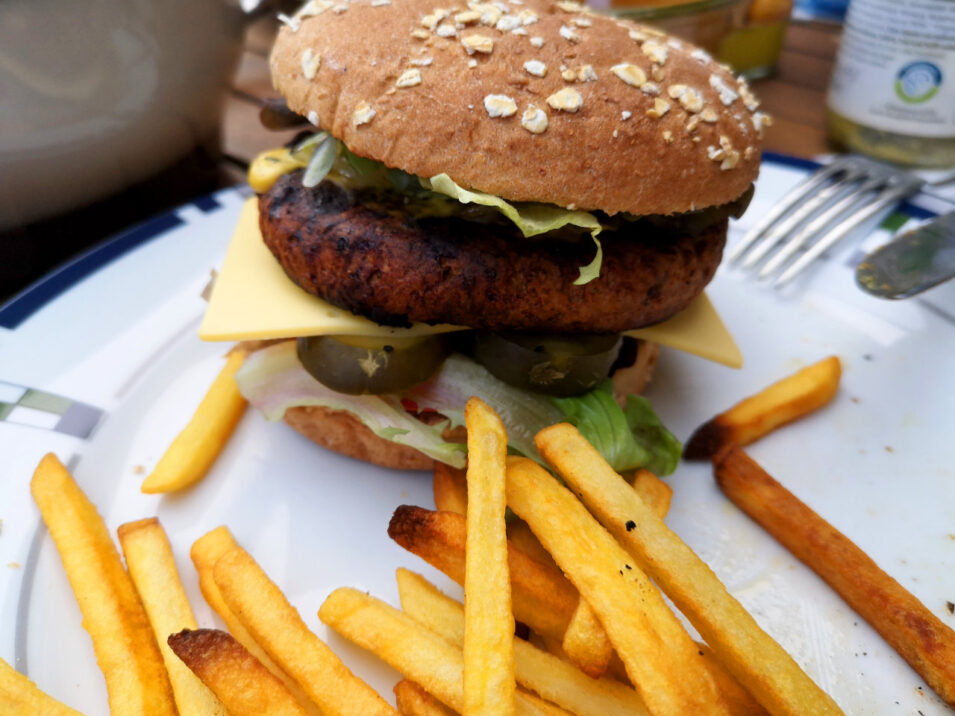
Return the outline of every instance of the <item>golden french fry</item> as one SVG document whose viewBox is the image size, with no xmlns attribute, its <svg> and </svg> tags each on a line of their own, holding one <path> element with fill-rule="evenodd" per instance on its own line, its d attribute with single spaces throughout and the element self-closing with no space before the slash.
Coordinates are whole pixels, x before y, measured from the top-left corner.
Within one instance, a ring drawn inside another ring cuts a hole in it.
<svg viewBox="0 0 955 716">
<path fill-rule="evenodd" d="M 27 677 L 18 672 L 4 660 L 0 658 L 0 712 L 7 714 L 42 714 L 46 716 L 83 716 L 79 712 L 65 705 L 42 691 Z"/>
<path fill-rule="evenodd" d="M 160 653 L 132 581 L 123 567 L 117 550 L 101 517 L 66 469 L 53 454 L 48 454 L 40 462 L 31 480 L 31 492 L 54 541 L 83 616 L 83 625 L 90 635 L 98 663 L 106 682 L 111 714 L 176 715 L 176 710 L 168 677 Z"/>
<path fill-rule="evenodd" d="M 581 497 L 591 511 L 625 547 L 634 561 L 646 571 L 690 621 L 730 673 L 772 714 L 831 714 L 842 713 L 834 701 L 813 683 L 784 649 L 760 628 L 752 617 L 726 589 L 712 571 L 613 470 L 579 432 L 567 423 L 541 430 L 534 441 L 545 458 Z"/>
<path fill-rule="evenodd" d="M 467 511 L 467 485 L 465 470 L 454 468 L 436 460 L 433 475 L 433 492 L 435 505 L 438 510 L 455 512 L 464 515 Z"/>
<path fill-rule="evenodd" d="M 505 513 L 505 462 L 507 455 L 507 433 L 498 415 L 478 398 L 472 397 L 467 402 L 465 412 L 468 441 L 465 594 L 464 684 L 465 694 L 465 713 L 469 716 L 493 715 L 510 716 L 514 713 L 514 694 L 516 689 L 513 645 L 515 624 L 511 604 Z"/>
<path fill-rule="evenodd" d="M 292 677 L 326 716 L 371 716 L 397 713 L 370 686 L 353 674 L 325 643 L 309 630 L 295 609 L 249 554 L 240 547 L 234 547 L 219 558 L 214 569 L 215 582 L 227 606 L 238 618 L 248 632 L 286 674 Z"/>
<path fill-rule="evenodd" d="M 605 631 L 586 601 L 581 600 L 565 632 L 562 644 L 562 650 L 567 657 L 583 671 L 594 678 L 599 677 L 607 671 L 614 653 L 613 648 Z M 672 494 L 672 488 L 649 471 L 641 469 L 635 473 L 632 483 L 633 487 L 642 498 L 648 501 L 661 518 L 668 512 Z"/>
<path fill-rule="evenodd" d="M 587 602 L 581 598 L 565 632 L 562 644 L 562 649 L 570 661 L 592 678 L 598 678 L 606 672 L 614 652 L 606 632 Z"/>
<path fill-rule="evenodd" d="M 634 475 L 631 485 L 644 502 L 648 504 L 661 519 L 665 518 L 669 510 L 672 499 L 673 491 L 669 485 L 651 472 L 644 469 L 638 469 Z"/>
<path fill-rule="evenodd" d="M 581 716 L 604 716 L 608 714 L 644 716 L 649 712 L 635 691 L 616 680 L 607 678 L 598 679 L 590 678 L 562 659 L 541 650 L 521 639 L 515 639 L 514 644 L 517 680 L 521 685 L 545 699 Z M 463 644 L 465 623 L 463 605 L 445 595 L 421 576 L 404 569 L 398 569 L 397 576 L 400 598 L 403 611 L 428 629 L 455 645 Z"/>
<path fill-rule="evenodd" d="M 703 664 L 695 644 L 645 573 L 575 497 L 538 464 L 528 459 L 508 458 L 507 491 L 509 506 L 525 520 L 597 615 L 626 667 L 630 680 L 651 712 L 655 714 L 726 714 L 728 710 L 715 682 Z M 634 490 L 615 472 L 615 479 L 639 502 Z"/>
<path fill-rule="evenodd" d="M 515 516 L 507 523 L 507 532 L 509 543 L 517 548 L 527 556 L 547 566 L 557 569 L 556 564 L 524 521 Z"/>
<path fill-rule="evenodd" d="M 422 686 L 427 692 L 458 713 L 464 713 L 463 652 L 438 635 L 425 628 L 408 615 L 369 595 L 351 588 L 339 588 L 330 594 L 318 611 L 321 620 L 348 640 L 371 652 L 408 678 Z M 547 704 L 518 688 L 515 695 L 516 713 L 522 716 L 545 714 L 556 714 L 567 716 L 567 711 Z"/>
<path fill-rule="evenodd" d="M 777 482 L 740 448 L 726 452 L 715 465 L 717 483 L 731 500 L 822 578 L 889 643 L 950 707 L 955 707 L 955 632 L 883 570 L 856 545 Z"/>
<path fill-rule="evenodd" d="M 225 623 L 232 636 L 275 676 L 280 679 L 285 686 L 303 708 L 312 716 L 323 716 L 320 710 L 298 684 L 276 664 L 248 632 L 237 617 L 229 608 L 222 597 L 213 577 L 215 564 L 221 556 L 239 545 L 225 526 L 221 526 L 214 529 L 196 541 L 189 552 L 198 574 L 200 589 L 206 601 Z"/>
<path fill-rule="evenodd" d="M 152 472 L 142 484 L 141 491 L 145 493 L 164 493 L 180 490 L 190 486 L 202 479 L 225 446 L 243 414 L 246 404 L 235 383 L 235 375 L 245 360 L 244 351 L 233 351 L 229 355 L 225 366 L 216 378 L 188 423 L 172 442 Z"/>
<path fill-rule="evenodd" d="M 444 705 L 414 681 L 403 679 L 394 686 L 394 692 L 399 713 L 403 716 L 454 716 L 455 712 Z"/>
<path fill-rule="evenodd" d="M 197 624 L 179 577 L 168 537 L 156 517 L 120 525 L 118 535 L 130 576 L 142 602 L 163 658 L 172 688 L 177 708 L 180 714 L 226 714 L 225 710 L 213 694 L 171 650 L 166 641 L 169 635 L 185 629 L 197 629 Z"/>
<path fill-rule="evenodd" d="M 513 545 L 508 544 L 508 553 L 513 611 L 516 619 L 526 624 L 536 632 L 561 642 L 579 599 L 576 589 L 565 579 L 559 570 L 542 564 L 528 557 Z M 401 506 L 396 509 L 389 525 L 388 534 L 398 544 L 417 555 L 463 586 L 465 573 L 465 549 L 466 529 L 464 515 L 447 512 L 436 512 L 413 506 Z"/>
<path fill-rule="evenodd" d="M 841 361 L 835 356 L 830 356 L 783 379 L 735 405 L 698 428 L 687 443 L 684 450 L 684 459 L 711 459 L 724 447 L 730 445 L 745 446 L 786 424 L 804 416 L 829 403 L 837 392 L 841 375 Z"/>
<path fill-rule="evenodd" d="M 208 689 L 216 695 L 232 716 L 261 716 L 265 714 L 280 716 L 306 716 L 306 712 L 279 679 L 254 658 L 244 647 L 227 633 L 219 630 L 203 629 L 199 630 L 186 630 L 168 636 L 168 645 L 174 653 Z M 202 714 L 202 711 L 182 711 L 183 714 Z"/>
</svg>

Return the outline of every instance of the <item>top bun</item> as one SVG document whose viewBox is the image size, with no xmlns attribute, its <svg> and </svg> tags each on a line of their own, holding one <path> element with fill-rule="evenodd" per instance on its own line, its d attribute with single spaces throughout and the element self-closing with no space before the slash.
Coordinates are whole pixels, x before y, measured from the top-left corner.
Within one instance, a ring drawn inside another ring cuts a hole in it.
<svg viewBox="0 0 955 716">
<path fill-rule="evenodd" d="M 292 109 L 333 134 L 357 154 L 425 178 L 445 172 L 458 184 L 515 201 L 539 201 L 570 208 L 646 215 L 680 213 L 727 203 L 741 195 L 758 175 L 760 129 L 765 120 L 748 88 L 704 51 L 648 27 L 592 13 L 577 2 L 533 0 L 446 3 L 436 8 L 436 0 L 309 0 L 281 29 L 270 59 L 273 82 Z"/>
</svg>

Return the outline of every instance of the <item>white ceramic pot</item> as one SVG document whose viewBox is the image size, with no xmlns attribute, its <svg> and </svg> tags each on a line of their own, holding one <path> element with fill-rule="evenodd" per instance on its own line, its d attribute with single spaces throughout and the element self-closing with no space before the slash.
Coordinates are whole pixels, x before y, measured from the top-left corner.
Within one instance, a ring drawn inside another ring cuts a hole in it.
<svg viewBox="0 0 955 716">
<path fill-rule="evenodd" d="M 1 0 L 0 5 L 0 230 L 42 219 L 107 196 L 170 165 L 200 145 L 216 146 L 222 99 L 241 44 L 242 12 L 220 0 Z"/>
</svg>

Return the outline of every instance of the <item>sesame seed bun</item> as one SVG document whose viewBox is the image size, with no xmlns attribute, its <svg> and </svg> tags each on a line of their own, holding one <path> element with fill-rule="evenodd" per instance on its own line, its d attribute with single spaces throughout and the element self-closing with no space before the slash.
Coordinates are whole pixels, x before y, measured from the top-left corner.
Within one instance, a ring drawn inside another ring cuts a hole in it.
<svg viewBox="0 0 955 716">
<path fill-rule="evenodd" d="M 760 128 L 765 119 L 748 89 L 702 51 L 647 27 L 590 13 L 574 3 L 534 0 L 458 5 L 452 10 L 435 9 L 435 0 L 355 0 L 351 3 L 312 0 L 281 30 L 270 59 L 273 81 L 292 109 L 344 142 L 355 153 L 425 178 L 445 172 L 458 184 L 516 201 L 540 201 L 578 209 L 639 214 L 673 214 L 728 203 L 742 194 L 758 175 Z"/>
</svg>

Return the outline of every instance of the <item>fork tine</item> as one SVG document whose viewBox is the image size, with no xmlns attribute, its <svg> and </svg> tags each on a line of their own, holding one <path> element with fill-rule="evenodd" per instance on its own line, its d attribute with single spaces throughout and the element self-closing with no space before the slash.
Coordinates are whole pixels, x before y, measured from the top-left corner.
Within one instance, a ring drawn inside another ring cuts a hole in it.
<svg viewBox="0 0 955 716">
<path fill-rule="evenodd" d="M 834 162 L 806 178 L 786 194 L 772 210 L 735 245 L 728 255 L 727 260 L 734 263 L 743 253 L 783 216 L 791 210 L 800 200 L 834 175 L 845 170 L 839 162 Z"/>
<path fill-rule="evenodd" d="M 863 178 L 853 172 L 827 186 L 803 203 L 763 237 L 761 242 L 752 248 L 743 261 L 742 266 L 746 268 L 752 268 L 762 260 L 770 251 L 808 219 L 834 202 L 838 201 L 848 192 L 853 191 L 857 182 Z"/>
<path fill-rule="evenodd" d="M 912 194 L 911 185 L 892 186 L 862 209 L 837 225 L 817 241 L 811 248 L 784 271 L 776 280 L 773 285 L 777 288 L 783 286 L 797 276 L 818 257 L 845 237 L 855 228 L 904 197 Z"/>
<path fill-rule="evenodd" d="M 873 191 L 885 183 L 880 180 L 870 179 L 856 186 L 856 188 L 820 214 L 806 225 L 803 229 L 790 238 L 766 264 L 758 274 L 759 279 L 765 278 L 773 274 L 781 267 L 801 248 L 812 238 L 817 236 L 828 226 L 852 210 L 863 207 L 870 201 L 879 197 L 878 193 L 872 195 Z"/>
</svg>

